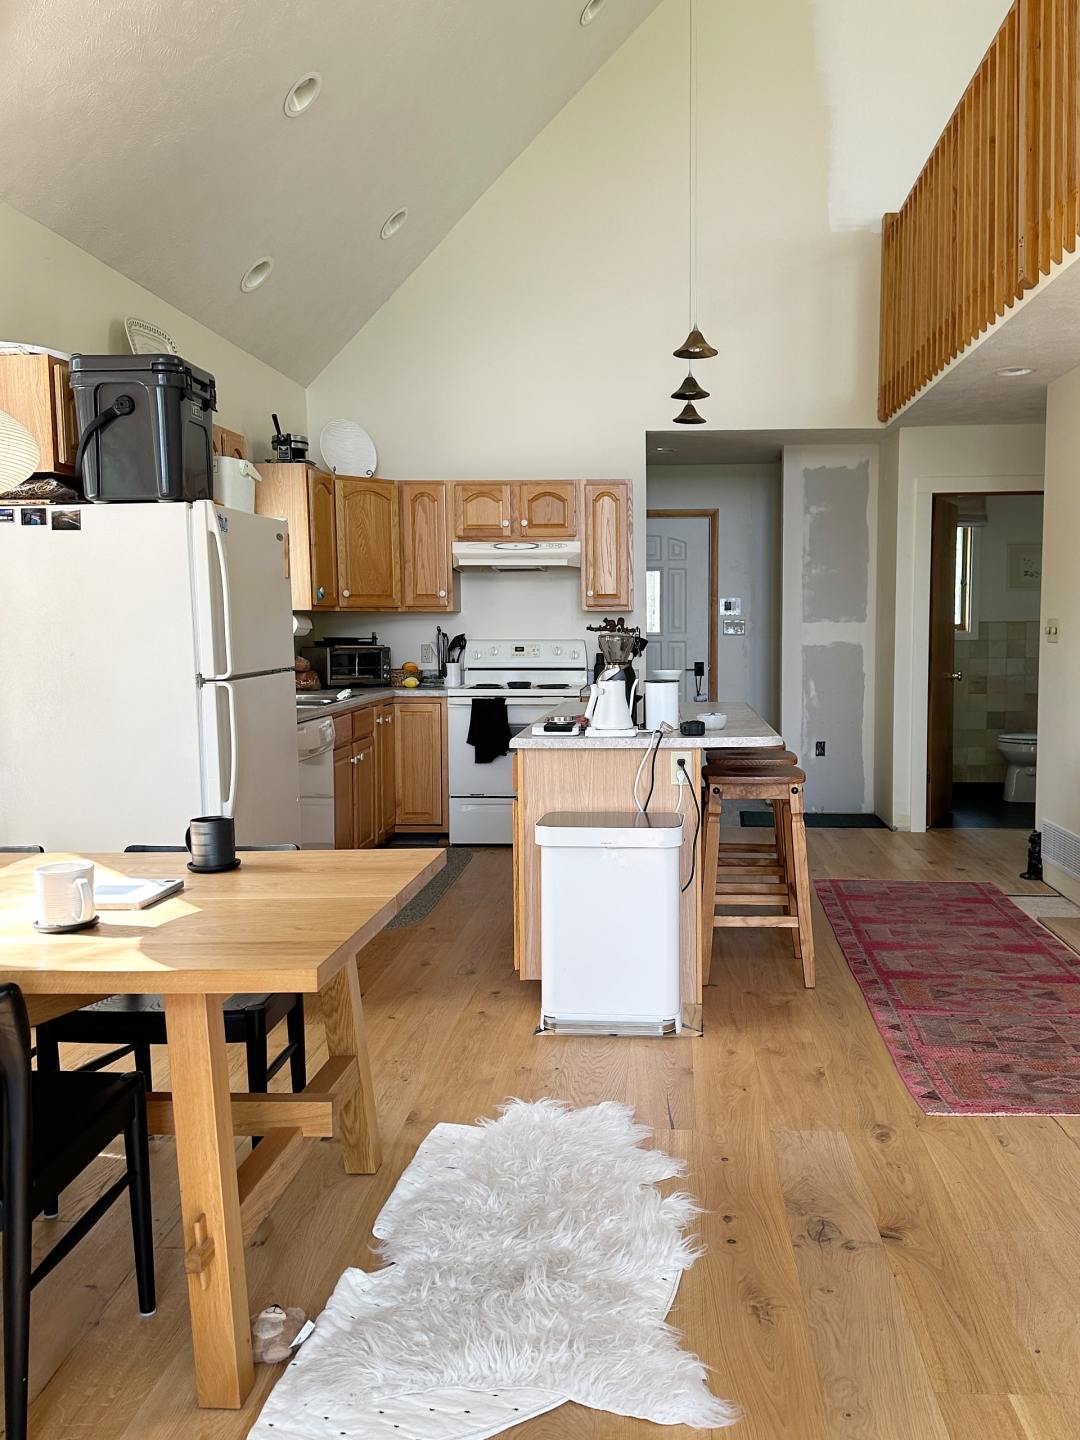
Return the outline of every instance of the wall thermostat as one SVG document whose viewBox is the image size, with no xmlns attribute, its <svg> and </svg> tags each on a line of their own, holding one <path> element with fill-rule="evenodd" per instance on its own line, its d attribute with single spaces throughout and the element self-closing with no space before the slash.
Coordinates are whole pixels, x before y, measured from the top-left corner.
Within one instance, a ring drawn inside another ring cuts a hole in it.
<svg viewBox="0 0 1080 1440">
<path fill-rule="evenodd" d="M 720 599 L 718 603 L 720 614 L 728 616 L 737 616 L 741 615 L 741 598 L 736 597 Z"/>
</svg>

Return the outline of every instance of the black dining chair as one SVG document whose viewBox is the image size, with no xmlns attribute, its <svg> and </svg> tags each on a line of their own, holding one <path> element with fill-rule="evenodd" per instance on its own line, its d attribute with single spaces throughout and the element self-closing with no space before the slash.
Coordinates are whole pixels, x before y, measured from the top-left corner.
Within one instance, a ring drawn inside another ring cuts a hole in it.
<svg viewBox="0 0 1080 1440">
<path fill-rule="evenodd" d="M 145 1089 L 141 1074 L 40 1073 L 30 1070 L 30 1024 L 25 1003 L 18 985 L 0 985 L 0 1094 L 3 1111 L 2 1158 L 0 1165 L 0 1221 L 3 1231 L 3 1328 L 6 1440 L 25 1440 L 27 1429 L 30 1308 L 31 1290 L 71 1252 L 127 1188 L 129 1196 L 139 1310 L 144 1317 L 154 1314 L 156 1301 Z M 43 1211 L 46 1200 L 71 1184 L 112 1141 L 123 1134 L 128 1169 L 72 1224 L 37 1266 L 31 1269 L 32 1220 Z"/>
<path fill-rule="evenodd" d="M 38 1070 L 60 1070 L 60 1043 L 102 1044 L 117 1047 L 78 1068 L 97 1071 L 131 1054 L 149 1090 L 153 1089 L 151 1046 L 167 1044 L 164 998 L 161 994 L 110 996 L 38 1026 L 36 1032 Z M 226 1043 L 245 1045 L 248 1090 L 253 1093 L 266 1093 L 270 1081 L 288 1061 L 293 1092 L 302 1091 L 307 1085 L 304 995 L 303 994 L 236 994 L 225 1000 L 223 1010 Z M 286 1044 L 271 1062 L 269 1058 L 269 1035 L 282 1020 L 286 1025 Z M 184 847 L 129 845 L 124 853 L 184 853 Z M 295 843 L 237 848 L 242 852 L 298 850 Z M 46 1209 L 46 1214 L 54 1217 L 58 1211 Z"/>
</svg>

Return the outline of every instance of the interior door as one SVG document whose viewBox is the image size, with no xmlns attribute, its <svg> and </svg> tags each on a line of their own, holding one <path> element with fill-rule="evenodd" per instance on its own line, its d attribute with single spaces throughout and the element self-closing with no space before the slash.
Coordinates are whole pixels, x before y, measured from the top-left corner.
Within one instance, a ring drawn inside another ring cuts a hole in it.
<svg viewBox="0 0 1080 1440">
<path fill-rule="evenodd" d="M 700 661 L 706 666 L 702 697 L 715 698 L 715 681 L 709 671 L 711 611 L 710 588 L 710 524 L 707 516 L 653 516 L 648 518 L 646 554 L 646 631 L 650 642 L 646 654 L 647 674 L 660 669 L 679 669 L 682 673 L 680 693 L 684 701 L 694 701 L 696 692 L 693 664 Z"/>
<path fill-rule="evenodd" d="M 952 497 L 937 494 L 934 498 L 931 543 L 927 772 L 927 825 L 933 825 L 945 819 L 952 810 L 955 672 L 955 600 L 958 505 Z"/>
</svg>

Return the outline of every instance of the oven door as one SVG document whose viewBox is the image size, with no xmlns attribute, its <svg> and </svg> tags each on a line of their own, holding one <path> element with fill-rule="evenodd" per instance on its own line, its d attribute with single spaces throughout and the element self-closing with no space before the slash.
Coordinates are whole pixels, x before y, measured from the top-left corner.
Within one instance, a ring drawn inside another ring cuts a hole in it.
<svg viewBox="0 0 1080 1440">
<path fill-rule="evenodd" d="M 449 789 L 451 797 L 501 797 L 512 798 L 514 794 L 512 752 L 487 764 L 476 764 L 474 748 L 467 741 L 470 724 L 472 700 L 462 697 L 453 697 L 448 700 Z M 550 700 L 527 702 L 507 701 L 509 723 L 512 736 L 536 723 L 554 709 L 554 702 Z"/>
</svg>

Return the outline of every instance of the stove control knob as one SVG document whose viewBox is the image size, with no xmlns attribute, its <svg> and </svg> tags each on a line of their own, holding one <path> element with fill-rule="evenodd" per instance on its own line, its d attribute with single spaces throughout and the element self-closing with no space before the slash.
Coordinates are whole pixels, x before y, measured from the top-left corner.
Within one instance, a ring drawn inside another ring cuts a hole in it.
<svg viewBox="0 0 1080 1440">
<path fill-rule="evenodd" d="M 557 645 L 552 647 L 552 655 L 558 656 L 562 654 L 562 647 Z"/>
<path fill-rule="evenodd" d="M 498 655 L 499 651 L 498 646 L 491 646 L 489 650 L 489 654 L 494 657 Z"/>
</svg>

